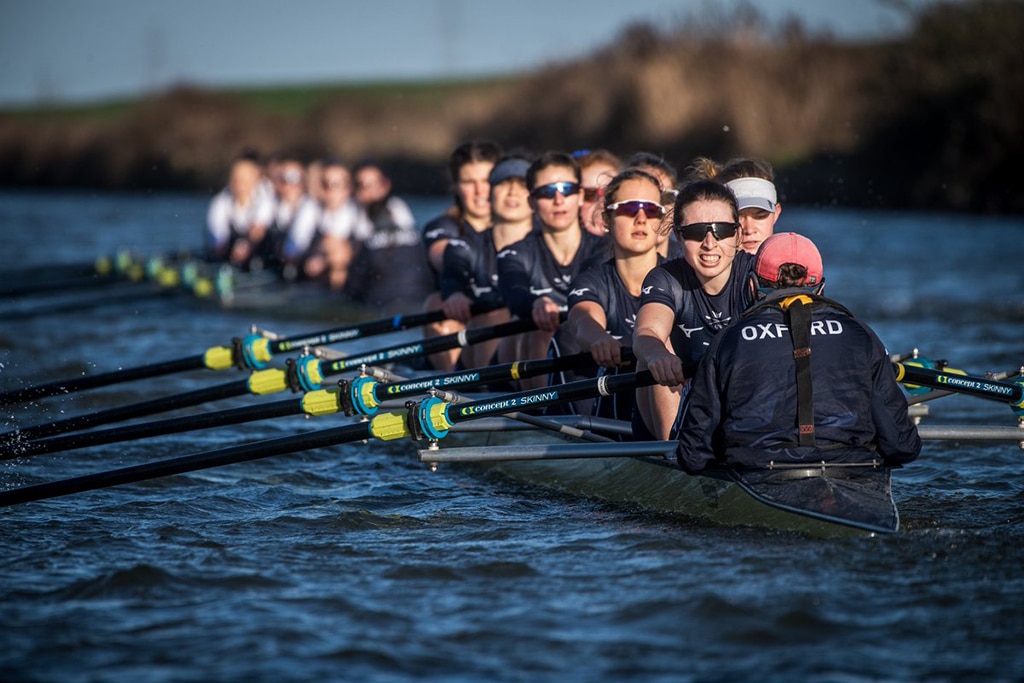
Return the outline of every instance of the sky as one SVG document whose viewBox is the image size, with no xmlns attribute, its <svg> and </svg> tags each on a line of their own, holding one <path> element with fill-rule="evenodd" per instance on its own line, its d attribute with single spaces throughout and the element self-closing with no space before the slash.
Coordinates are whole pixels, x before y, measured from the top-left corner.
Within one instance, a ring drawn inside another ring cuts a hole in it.
<svg viewBox="0 0 1024 683">
<path fill-rule="evenodd" d="M 734 0 L 518 0 L 514 1 L 465 0 L 0 0 L 0 106 L 93 102 L 140 95 L 178 84 L 221 87 L 432 79 L 506 74 L 584 55 L 611 43 L 624 27 L 641 20 L 668 27 L 690 16 L 735 8 Z M 829 30 L 839 38 L 873 38 L 903 30 L 906 17 L 891 0 L 749 0 L 770 23 L 794 14 L 811 30 Z"/>
</svg>

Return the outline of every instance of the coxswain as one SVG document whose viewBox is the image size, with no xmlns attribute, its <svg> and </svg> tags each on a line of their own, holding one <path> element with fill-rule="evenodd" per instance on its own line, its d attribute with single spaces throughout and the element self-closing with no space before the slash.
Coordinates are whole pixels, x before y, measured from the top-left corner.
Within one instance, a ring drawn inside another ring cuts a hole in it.
<svg viewBox="0 0 1024 683">
<path fill-rule="evenodd" d="M 825 275 L 820 254 L 811 240 L 794 233 L 778 233 L 762 242 L 747 286 L 757 301 L 733 324 L 714 339 L 692 379 L 679 433 L 678 462 L 687 472 L 698 473 L 714 462 L 741 469 L 783 468 L 794 465 L 853 464 L 901 465 L 917 458 L 923 444 L 909 415 L 906 397 L 898 385 L 888 353 L 874 332 L 841 305 L 822 296 Z"/>
</svg>

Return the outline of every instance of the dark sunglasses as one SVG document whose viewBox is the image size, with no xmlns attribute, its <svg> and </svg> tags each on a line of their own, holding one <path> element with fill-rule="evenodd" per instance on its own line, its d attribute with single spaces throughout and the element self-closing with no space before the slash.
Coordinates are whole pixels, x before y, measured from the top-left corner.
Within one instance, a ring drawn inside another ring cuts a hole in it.
<svg viewBox="0 0 1024 683">
<path fill-rule="evenodd" d="M 530 193 L 534 198 L 543 199 L 553 199 L 558 194 L 562 194 L 563 197 L 576 194 L 580 191 L 580 184 L 575 182 L 561 181 L 548 184 L 536 188 Z"/>
<path fill-rule="evenodd" d="M 585 202 L 595 202 L 604 195 L 604 188 L 600 187 L 589 188 L 585 187 L 583 189 L 583 197 Z"/>
<path fill-rule="evenodd" d="M 676 232 L 683 240 L 704 241 L 706 234 L 710 232 L 717 240 L 726 239 L 735 235 L 741 224 L 734 222 L 701 222 L 676 227 Z"/>
<path fill-rule="evenodd" d="M 652 201 L 640 200 L 625 200 L 608 205 L 607 210 L 614 213 L 614 215 L 635 218 L 641 210 L 643 211 L 648 218 L 662 219 L 666 213 L 665 207 Z"/>
</svg>

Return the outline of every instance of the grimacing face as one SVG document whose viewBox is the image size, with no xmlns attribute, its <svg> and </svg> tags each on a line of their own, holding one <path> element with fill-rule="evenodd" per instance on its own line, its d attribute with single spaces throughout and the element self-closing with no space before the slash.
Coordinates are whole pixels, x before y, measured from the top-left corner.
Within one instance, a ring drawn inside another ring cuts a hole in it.
<svg viewBox="0 0 1024 683">
<path fill-rule="evenodd" d="M 702 283 L 706 283 L 729 272 L 737 250 L 737 234 L 721 240 L 716 239 L 712 233 L 708 232 L 701 241 L 693 240 L 682 240 L 684 257 L 694 270 Z M 733 223 L 734 219 L 732 208 L 729 203 L 719 200 L 699 200 L 682 207 L 682 215 L 678 225 L 689 225 L 694 223 L 721 222 Z"/>
</svg>

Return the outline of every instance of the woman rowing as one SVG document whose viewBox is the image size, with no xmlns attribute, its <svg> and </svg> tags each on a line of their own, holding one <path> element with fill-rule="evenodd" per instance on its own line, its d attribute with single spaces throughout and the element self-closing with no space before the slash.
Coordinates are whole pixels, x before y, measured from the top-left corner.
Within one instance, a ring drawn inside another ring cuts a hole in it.
<svg viewBox="0 0 1024 683">
<path fill-rule="evenodd" d="M 283 248 L 302 203 L 307 200 L 306 187 L 305 168 L 296 155 L 283 154 L 270 161 L 268 172 L 274 191 L 274 201 L 272 219 L 257 254 L 262 258 L 265 267 L 281 271 L 283 264 Z M 295 279 L 295 274 L 293 270 L 289 279 Z"/>
<path fill-rule="evenodd" d="M 428 311 L 440 310 L 443 298 L 440 289 L 440 281 L 445 251 L 450 240 L 488 229 L 491 219 L 490 190 L 488 179 L 490 173 L 502 153 L 500 146 L 488 141 L 470 141 L 455 147 L 449 158 L 449 171 L 454 197 L 454 204 L 442 214 L 427 223 L 423 229 L 423 240 L 435 282 L 434 290 L 427 298 L 423 308 Z M 423 333 L 427 338 L 460 332 L 465 326 L 458 321 L 450 319 L 426 325 Z M 436 370 L 451 371 L 460 357 L 461 349 L 456 349 L 432 354 L 429 358 L 430 363 Z"/>
<path fill-rule="evenodd" d="M 355 252 L 344 292 L 356 303 L 377 311 L 396 313 L 401 309 L 407 309 L 409 300 L 423 301 L 431 290 L 432 280 L 420 234 L 417 229 L 415 219 L 407 203 L 392 192 L 392 182 L 380 163 L 366 159 L 354 168 L 355 197 L 364 219 L 372 226 L 372 235 L 355 245 Z"/>
<path fill-rule="evenodd" d="M 229 262 L 240 267 L 247 267 L 264 237 L 268 225 L 272 219 L 273 203 L 270 193 L 262 182 L 262 170 L 255 155 L 248 153 L 236 159 L 232 165 L 227 186 L 211 200 L 207 212 L 206 241 L 207 253 L 212 260 Z"/>
<path fill-rule="evenodd" d="M 675 233 L 681 239 L 684 256 L 654 268 L 644 281 L 633 344 L 639 370 L 649 369 L 658 384 L 636 390 L 637 410 L 633 427 L 635 437 L 641 440 L 670 438 L 679 413 L 680 398 L 684 387 L 714 336 L 742 312 L 752 300 L 746 284 L 755 257 L 739 249 L 737 242 L 738 212 L 735 196 L 728 187 L 712 180 L 701 180 L 682 186 L 676 200 L 673 222 Z"/>
<path fill-rule="evenodd" d="M 321 194 L 318 200 L 306 201 L 300 206 L 283 248 L 283 257 L 302 275 L 308 278 L 325 280 L 333 290 L 342 291 L 347 279 L 349 266 L 353 256 L 353 243 L 367 239 L 372 233 L 372 227 L 362 214 L 352 195 L 352 178 L 349 169 L 339 160 L 333 159 L 325 162 L 321 173 Z"/>
<path fill-rule="evenodd" d="M 488 177 L 492 222 L 489 228 L 480 232 L 470 231 L 460 238 L 451 238 L 445 251 L 441 279 L 441 293 L 444 298 L 443 309 L 448 317 L 470 327 L 492 326 L 506 322 L 511 318 L 498 290 L 497 253 L 524 238 L 532 231 L 533 213 L 526 184 L 526 173 L 531 162 L 520 156 L 506 156 L 499 160 Z M 463 367 L 472 368 L 491 363 L 500 340 L 495 339 L 464 348 L 459 362 Z M 488 303 L 502 306 L 495 310 L 472 317 L 470 307 L 475 303 Z"/>
<path fill-rule="evenodd" d="M 627 169 L 613 178 L 604 189 L 602 224 L 606 226 L 612 241 L 613 257 L 606 261 L 583 272 L 574 280 L 568 297 L 569 309 L 567 328 L 577 347 L 590 353 L 597 364 L 611 371 L 630 364 L 623 356 L 623 339 L 630 345 L 633 336 L 643 283 L 649 272 L 665 259 L 656 250 L 665 237 L 658 229 L 667 209 L 661 204 L 662 194 L 659 179 L 640 169 Z M 603 417 L 631 420 L 633 398 L 626 392 L 621 392 L 612 400 L 597 402 L 592 412 Z"/>
<path fill-rule="evenodd" d="M 498 256 L 499 289 L 512 314 L 521 319 L 531 319 L 538 325 L 536 330 L 503 341 L 499 348 L 499 357 L 504 361 L 544 358 L 560 326 L 563 314 L 567 311 L 567 297 L 572 280 L 582 271 L 583 264 L 603 247 L 603 239 L 583 230 L 580 224 L 580 204 L 582 197 L 579 166 L 570 154 L 549 151 L 533 162 L 527 171 L 527 185 L 530 190 L 530 200 L 540 229 L 500 252 Z M 530 378 L 521 382 L 523 388 L 537 388 L 544 385 L 544 378 Z"/>
</svg>

